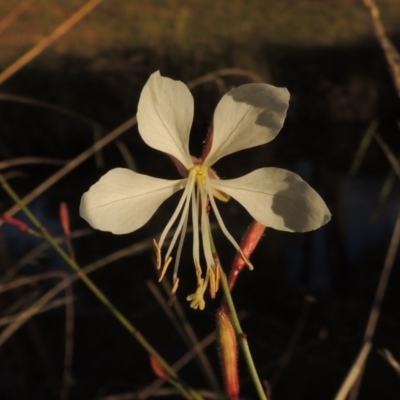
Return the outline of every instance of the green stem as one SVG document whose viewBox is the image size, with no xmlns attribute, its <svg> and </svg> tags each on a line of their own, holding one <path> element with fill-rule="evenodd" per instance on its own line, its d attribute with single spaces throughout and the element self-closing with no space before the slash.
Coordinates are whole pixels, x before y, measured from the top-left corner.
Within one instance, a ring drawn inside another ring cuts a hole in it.
<svg viewBox="0 0 400 400">
<path fill-rule="evenodd" d="M 231 321 L 239 341 L 240 346 L 248 368 L 249 373 L 259 397 L 260 400 L 268 400 L 261 382 L 256 369 L 251 353 L 247 340 L 247 337 L 241 327 L 231 294 L 230 287 L 226 275 L 221 268 L 221 286 L 224 293 L 226 304 L 230 314 Z M 209 225 L 209 231 L 210 243 L 213 254 L 217 254 L 211 230 Z M 223 303 L 220 307 L 224 307 Z"/>
<path fill-rule="evenodd" d="M 179 390 L 184 395 L 188 398 L 198 400 L 202 400 L 202 397 L 193 389 L 187 386 L 179 377 L 173 369 L 144 337 L 114 305 L 86 274 L 82 270 L 76 262 L 70 258 L 67 254 L 35 216 L 22 201 L 0 172 L 0 182 L 3 188 L 36 227 L 38 228 L 42 235 L 67 264 L 76 272 L 79 277 L 99 300 L 103 303 L 121 324 L 139 343 L 149 354 L 156 358 L 169 377 L 169 382 Z"/>
<path fill-rule="evenodd" d="M 232 323 L 236 332 L 243 355 L 246 362 L 249 373 L 254 385 L 260 400 L 267 400 L 265 392 L 259 377 L 251 354 L 246 335 L 243 331 L 240 324 L 233 301 L 229 287 L 228 281 L 224 272 L 221 270 L 221 286 L 225 296 L 226 304 L 230 313 Z"/>
</svg>

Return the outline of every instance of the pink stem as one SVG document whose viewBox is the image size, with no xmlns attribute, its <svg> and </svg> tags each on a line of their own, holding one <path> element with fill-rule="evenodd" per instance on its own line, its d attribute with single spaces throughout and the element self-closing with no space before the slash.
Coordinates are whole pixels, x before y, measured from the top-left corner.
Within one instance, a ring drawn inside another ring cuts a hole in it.
<svg viewBox="0 0 400 400">
<path fill-rule="evenodd" d="M 249 258 L 255 249 L 265 231 L 266 227 L 260 223 L 255 220 L 249 227 L 243 239 L 241 244 L 241 248 L 245 256 Z M 239 273 L 244 269 L 245 263 L 243 259 L 239 253 L 237 253 L 233 262 L 230 274 L 228 280 L 230 291 L 232 289 L 236 282 Z"/>
</svg>

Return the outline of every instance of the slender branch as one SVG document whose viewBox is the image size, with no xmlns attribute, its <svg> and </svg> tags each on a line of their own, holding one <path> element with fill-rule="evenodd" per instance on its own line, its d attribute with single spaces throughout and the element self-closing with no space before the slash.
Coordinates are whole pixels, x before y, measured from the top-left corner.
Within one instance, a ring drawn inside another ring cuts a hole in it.
<svg viewBox="0 0 400 400">
<path fill-rule="evenodd" d="M 70 301 L 65 298 L 60 298 L 62 299 L 55 300 L 40 308 L 42 309 L 36 309 L 34 313 L 35 315 L 41 313 L 48 312 L 46 311 L 52 310 L 59 307 L 64 306 Z M 5 316 L 5 317 L 0 318 L 0 326 L 8 325 L 12 323 L 21 318 L 25 318 L 23 314 L 27 311 L 25 310 L 14 314 Z M 68 280 L 66 277 L 63 281 Z"/>
<path fill-rule="evenodd" d="M 28 204 L 35 199 L 69 173 L 99 150 L 114 140 L 129 129 L 137 124 L 136 117 L 132 117 L 93 145 L 75 158 L 39 185 L 31 192 L 21 200 L 24 204 Z M 13 215 L 21 209 L 17 203 L 4 214 Z M 0 220 L 0 226 L 3 224 Z"/>
<path fill-rule="evenodd" d="M 341 387 L 334 400 L 346 400 L 349 394 L 357 380 L 358 380 L 363 369 L 367 358 L 372 347 L 372 341 L 366 341 L 363 346 L 352 366 L 346 378 Z"/>
<path fill-rule="evenodd" d="M 147 285 L 160 306 L 175 328 L 188 348 L 192 349 L 196 352 L 196 356 L 195 360 L 198 362 L 199 366 L 208 382 L 212 390 L 217 393 L 221 393 L 221 387 L 213 368 L 213 367 L 206 355 L 198 346 L 199 340 L 194 329 L 188 320 L 184 310 L 178 299 L 175 299 L 172 307 L 168 306 L 167 302 L 160 292 L 159 287 L 155 285 L 153 281 L 148 281 Z M 172 289 L 167 279 L 162 279 L 162 284 L 166 292 L 170 295 Z M 173 310 L 175 311 L 176 315 L 174 314 Z"/>
<path fill-rule="evenodd" d="M 4 101 L 31 106 L 53 112 L 73 119 L 89 126 L 96 130 L 103 131 L 107 129 L 96 121 L 68 108 L 40 100 L 24 96 L 17 95 L 5 93 L 0 93 L 0 101 Z"/>
<path fill-rule="evenodd" d="M 186 353 L 178 360 L 172 365 L 175 371 L 179 371 L 187 364 L 195 358 L 198 352 L 203 350 L 210 345 L 215 342 L 216 336 L 215 330 L 209 334 L 195 345 L 191 350 Z M 143 400 L 147 399 L 151 396 L 161 387 L 165 380 L 161 378 L 157 378 L 155 381 L 145 388 L 140 390 L 136 398 Z"/>
<path fill-rule="evenodd" d="M 386 156 L 398 178 L 400 179 L 400 166 L 399 162 L 394 154 L 386 143 L 379 134 L 375 134 L 374 137 L 377 142 Z"/>
<path fill-rule="evenodd" d="M 355 177 L 357 174 L 361 166 L 367 151 L 377 130 L 379 124 L 377 120 L 372 120 L 369 126 L 365 132 L 354 157 L 352 165 L 349 172 L 349 177 Z"/>
<path fill-rule="evenodd" d="M 5 17 L 0 21 L 0 34 L 2 33 L 18 19 L 29 7 L 31 3 L 31 0 L 25 0 L 19 4 Z"/>
<path fill-rule="evenodd" d="M 359 355 L 349 372 L 338 393 L 335 398 L 335 400 L 345 400 L 357 379 L 361 379 L 363 368 L 364 365 L 372 346 L 372 341 L 380 314 L 381 307 L 388 283 L 400 242 L 400 208 L 384 263 L 374 300 L 373 306 L 370 313 L 366 329 L 364 335 L 364 345 Z"/>
<path fill-rule="evenodd" d="M 187 395 L 191 398 L 201 400 L 199 394 L 182 382 L 182 381 L 174 370 L 162 357 L 155 349 L 121 312 L 114 305 L 95 284 L 83 271 L 75 261 L 71 259 L 67 253 L 62 248 L 36 217 L 25 205 L 15 192 L 0 173 L 0 183 L 3 188 L 14 201 L 18 205 L 33 224 L 42 234 L 43 238 L 47 241 L 60 256 L 76 273 L 80 278 L 98 299 L 115 317 L 121 324 L 139 343 L 148 353 L 156 358 L 170 378 L 169 382 L 174 386 L 182 393 Z M 43 301 L 57 286 L 45 294 L 38 302 Z M 1 338 L 8 338 L 6 329 L 0 336 L 0 345 L 1 343 Z"/>
<path fill-rule="evenodd" d="M 41 157 L 18 157 L 20 158 L 9 159 L 11 160 L 0 161 L 0 170 L 1 170 L 22 165 L 28 165 L 37 164 L 44 165 L 42 164 L 49 165 L 64 165 L 69 161 L 67 160 L 53 158 Z"/>
<path fill-rule="evenodd" d="M 60 400 L 68 400 L 69 395 L 69 391 L 71 387 L 72 377 L 72 368 L 74 352 L 74 333 L 75 319 L 74 298 L 73 289 L 71 285 L 66 286 L 66 299 L 65 305 L 66 309 L 65 316 L 65 335 L 64 358 L 64 366 L 62 382 L 62 386 L 60 392 Z"/>
<path fill-rule="evenodd" d="M 230 313 L 231 319 L 236 333 L 238 337 L 239 343 L 248 368 L 249 373 L 254 384 L 258 395 L 260 400 L 267 400 L 265 392 L 259 377 L 252 357 L 248 343 L 247 338 L 241 327 L 240 323 L 233 301 L 227 278 L 224 272 L 221 270 L 221 286 L 225 296 L 226 304 Z"/>
<path fill-rule="evenodd" d="M 390 40 L 387 35 L 384 27 L 380 18 L 379 10 L 375 3 L 375 0 L 364 0 L 365 6 L 369 9 L 375 33 L 381 47 L 384 52 L 387 61 L 389 65 L 390 70 L 397 93 L 400 99 L 400 55 L 396 48 Z"/>
<path fill-rule="evenodd" d="M 66 33 L 77 23 L 82 19 L 97 6 L 100 4 L 101 0 L 90 0 L 67 20 L 65 21 L 48 36 L 43 39 L 29 51 L 3 71 L 0 74 L 0 85 L 31 61 L 50 45 Z"/>
<path fill-rule="evenodd" d="M 400 363 L 396 360 L 391 352 L 387 349 L 383 349 L 379 351 L 379 353 L 388 363 L 395 371 L 397 374 L 398 375 L 400 376 Z"/>
<path fill-rule="evenodd" d="M 372 340 L 374 334 L 376 329 L 377 323 L 380 313 L 382 303 L 386 290 L 389 280 L 390 276 L 400 243 L 400 209 L 399 211 L 397 219 L 392 236 L 385 260 L 379 283 L 374 300 L 374 304 L 370 313 L 369 319 L 366 330 L 364 336 L 364 340 Z"/>
</svg>

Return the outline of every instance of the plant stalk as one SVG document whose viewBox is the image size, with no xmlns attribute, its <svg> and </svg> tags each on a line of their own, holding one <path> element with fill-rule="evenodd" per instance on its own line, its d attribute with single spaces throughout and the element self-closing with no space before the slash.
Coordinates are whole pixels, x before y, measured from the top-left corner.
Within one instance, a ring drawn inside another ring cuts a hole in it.
<svg viewBox="0 0 400 400">
<path fill-rule="evenodd" d="M 32 223 L 39 231 L 45 239 L 68 265 L 72 268 L 89 289 L 100 301 L 115 317 L 121 324 L 139 343 L 150 355 L 156 358 L 169 377 L 168 381 L 187 398 L 198 400 L 202 400 L 202 397 L 193 389 L 189 387 L 180 379 L 178 375 L 173 369 L 144 337 L 138 329 L 134 327 L 130 321 L 124 316 L 95 284 L 82 270 L 79 266 L 63 249 L 36 217 L 22 201 L 0 172 L 0 183 L 3 188 L 29 219 Z"/>
<path fill-rule="evenodd" d="M 229 287 L 228 281 L 224 272 L 222 270 L 221 277 L 221 286 L 223 290 L 226 302 L 231 317 L 232 323 L 236 332 L 242 352 L 246 362 L 249 373 L 254 385 L 260 400 L 267 400 L 267 398 L 263 387 L 257 372 L 251 353 L 248 343 L 246 334 L 242 330 L 236 310 L 233 301 Z"/>
</svg>

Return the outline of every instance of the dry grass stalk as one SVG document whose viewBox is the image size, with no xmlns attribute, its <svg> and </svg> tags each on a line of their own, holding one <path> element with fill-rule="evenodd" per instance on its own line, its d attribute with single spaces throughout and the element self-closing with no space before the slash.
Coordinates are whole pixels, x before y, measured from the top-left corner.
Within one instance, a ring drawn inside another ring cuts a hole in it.
<svg viewBox="0 0 400 400">
<path fill-rule="evenodd" d="M 71 29 L 74 25 L 80 21 L 98 5 L 100 4 L 101 0 L 91 0 L 53 31 L 50 35 L 46 37 L 25 54 L 3 71 L 0 75 L 0 85 L 8 79 L 23 67 L 35 58 L 43 51 Z"/>
<path fill-rule="evenodd" d="M 384 27 L 380 18 L 380 13 L 378 8 L 374 0 L 363 0 L 366 7 L 369 9 L 371 16 L 375 33 L 378 39 L 379 43 L 383 50 L 388 63 L 398 96 L 400 97 L 400 55 L 396 48 L 390 40 L 387 35 Z"/>
<path fill-rule="evenodd" d="M 3 32 L 17 20 L 28 8 L 30 6 L 31 0 L 25 0 L 18 5 L 5 17 L 0 21 L 0 34 Z"/>
<path fill-rule="evenodd" d="M 377 289 L 367 325 L 364 335 L 364 344 L 355 362 L 349 372 L 338 393 L 335 398 L 335 400 L 346 400 L 350 392 L 358 380 L 361 379 L 364 366 L 372 346 L 372 341 L 380 314 L 382 302 L 386 291 L 390 276 L 400 243 L 400 209 L 398 215 L 396 222 L 389 246 Z"/>
</svg>

